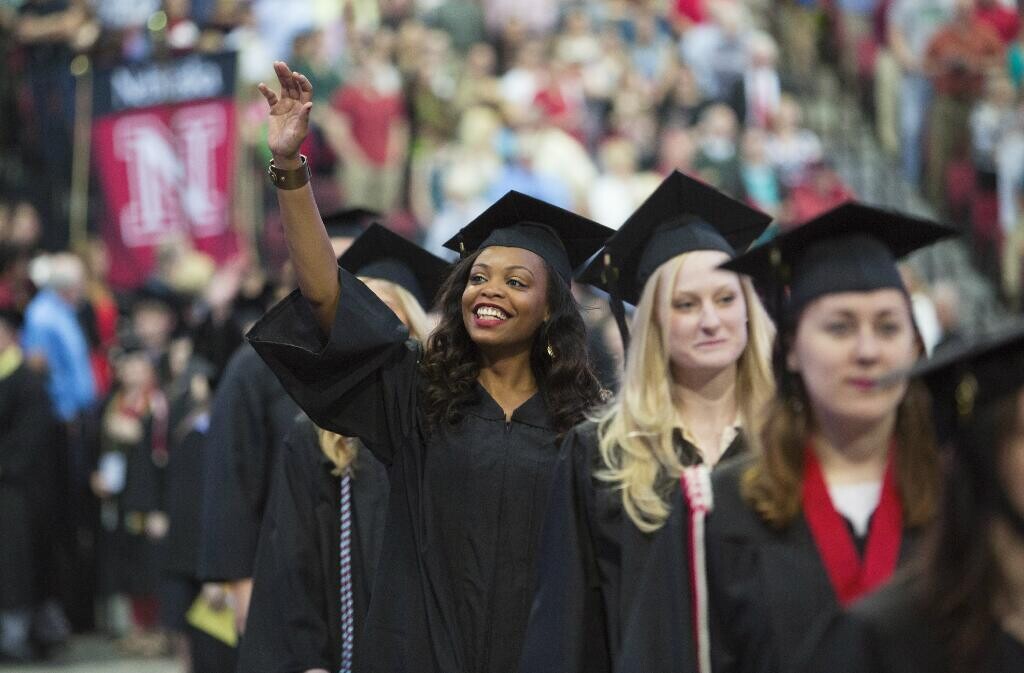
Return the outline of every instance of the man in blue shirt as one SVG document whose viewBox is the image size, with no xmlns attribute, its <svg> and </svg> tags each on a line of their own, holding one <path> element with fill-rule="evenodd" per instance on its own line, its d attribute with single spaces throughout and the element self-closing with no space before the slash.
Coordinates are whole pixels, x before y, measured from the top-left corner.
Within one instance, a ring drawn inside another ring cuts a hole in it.
<svg viewBox="0 0 1024 673">
<path fill-rule="evenodd" d="M 61 641 L 67 629 L 61 603 L 78 628 L 89 627 L 93 617 L 93 593 L 89 570 L 92 560 L 91 550 L 80 541 L 88 538 L 92 523 L 92 500 L 88 490 L 90 427 L 95 420 L 91 412 L 96 402 L 97 392 L 90 361 L 88 343 L 75 312 L 85 293 L 85 274 L 82 262 L 74 255 L 63 253 L 36 261 L 42 265 L 32 278 L 42 289 L 26 307 L 22 336 L 22 343 L 26 364 L 43 373 L 50 398 L 59 423 L 50 446 L 54 492 L 47 496 L 46 516 L 51 527 L 49 550 L 40 561 L 47 568 L 40 573 L 48 579 L 47 596 L 59 596 L 59 603 L 50 599 L 45 605 L 52 616 L 54 641 Z"/>
<path fill-rule="evenodd" d="M 23 349 L 30 363 L 47 371 L 49 393 L 59 418 L 65 422 L 72 422 L 82 413 L 91 408 L 96 400 L 96 388 L 90 363 L 88 345 L 84 332 L 77 319 L 77 307 L 84 294 L 84 269 L 80 260 L 69 254 L 56 254 L 48 260 L 50 267 L 45 274 L 44 287 L 27 306 L 22 341 Z"/>
</svg>

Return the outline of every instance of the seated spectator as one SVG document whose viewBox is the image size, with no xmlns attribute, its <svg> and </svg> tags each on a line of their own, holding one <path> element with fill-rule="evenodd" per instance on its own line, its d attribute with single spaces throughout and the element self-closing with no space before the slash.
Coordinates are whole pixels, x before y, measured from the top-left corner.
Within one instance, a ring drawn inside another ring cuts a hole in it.
<svg viewBox="0 0 1024 673">
<path fill-rule="evenodd" d="M 603 143 L 600 150 L 600 161 L 603 171 L 592 184 L 587 199 L 589 216 L 613 228 L 618 228 L 646 198 L 653 191 L 650 174 L 638 173 L 636 149 L 629 141 L 621 138 L 612 138 Z"/>
<path fill-rule="evenodd" d="M 515 190 L 564 208 L 572 208 L 572 191 L 564 181 L 552 175 L 541 172 L 536 166 L 531 149 L 522 147 L 522 136 L 517 133 L 511 133 L 506 150 L 506 162 L 485 196 L 488 203 L 495 201 L 510 190 Z"/>
<path fill-rule="evenodd" d="M 582 141 L 585 112 L 585 99 L 580 67 L 576 64 L 555 59 L 548 70 L 540 77 L 538 90 L 533 99 L 533 106 L 539 110 L 549 122 L 576 138 Z"/>
<path fill-rule="evenodd" d="M 629 48 L 631 65 L 635 72 L 652 84 L 656 84 L 662 80 L 669 67 L 669 62 L 672 56 L 670 43 L 667 34 L 662 31 L 657 20 L 657 16 L 650 11 L 640 11 L 633 22 L 634 36 Z"/>
<path fill-rule="evenodd" d="M 472 46 L 466 55 L 456 89 L 455 100 L 455 108 L 460 111 L 465 111 L 477 105 L 485 104 L 499 106 L 501 99 L 499 80 L 496 76 L 496 54 L 493 46 L 487 43 L 481 42 Z"/>
<path fill-rule="evenodd" d="M 529 156 L 531 165 L 538 175 L 548 176 L 567 189 L 568 204 L 567 208 L 579 211 L 585 210 L 588 191 L 598 173 L 594 162 L 578 138 L 564 131 L 549 120 L 540 117 L 533 123 L 523 125 L 518 128 L 520 149 Z"/>
<path fill-rule="evenodd" d="M 782 184 L 786 188 L 791 188 L 803 179 L 803 174 L 807 167 L 822 158 L 823 154 L 821 142 L 814 132 L 802 127 L 802 113 L 799 103 L 791 96 L 783 95 L 780 100 L 778 109 L 773 122 L 771 133 L 767 142 L 767 151 L 769 159 L 779 172 Z"/>
<path fill-rule="evenodd" d="M 766 146 L 767 137 L 765 132 L 757 128 L 748 128 L 743 135 L 741 145 L 741 172 L 743 187 L 748 203 L 761 210 L 774 216 L 778 215 L 782 202 L 781 191 L 776 170 L 768 159 Z"/>
<path fill-rule="evenodd" d="M 509 109 L 511 115 L 517 118 L 523 116 L 523 111 L 533 103 L 543 83 L 545 55 L 545 48 L 543 43 L 539 41 L 530 41 L 521 46 L 515 56 L 515 62 L 500 79 L 500 91 L 503 102 Z"/>
<path fill-rule="evenodd" d="M 191 52 L 198 46 L 200 35 L 199 27 L 192 17 L 192 0 L 164 0 L 164 8 L 167 18 L 167 24 L 165 36 L 167 46 L 172 54 L 179 55 Z"/>
<path fill-rule="evenodd" d="M 1007 47 L 1007 70 L 1018 95 L 1020 95 L 1024 89 L 1024 28 L 1022 28 Z"/>
<path fill-rule="evenodd" d="M 460 54 L 466 54 L 473 46 L 482 42 L 485 38 L 484 16 L 479 2 L 472 0 L 444 0 L 426 16 L 427 25 L 443 31 L 449 35 L 452 47 Z"/>
<path fill-rule="evenodd" d="M 977 0 L 975 11 L 976 18 L 990 27 L 996 32 L 1005 45 L 1009 45 L 1016 39 L 1021 27 L 1021 22 L 1017 9 L 1000 0 Z"/>
<path fill-rule="evenodd" d="M 391 211 L 398 203 L 402 185 L 402 169 L 408 149 L 408 131 L 401 77 L 387 54 L 375 49 L 364 55 L 360 62 L 354 65 L 351 78 L 332 100 L 331 111 L 325 129 L 327 140 L 335 154 L 343 160 L 342 181 L 345 203 L 349 207 L 362 206 L 385 213 Z"/>
<path fill-rule="evenodd" d="M 1016 102 L 1013 107 L 1013 112 L 995 146 L 995 153 L 997 188 L 999 204 L 998 208 L 1000 227 L 1004 235 L 1008 236 L 1020 227 L 1020 202 L 1024 180 L 1024 102 Z"/>
<path fill-rule="evenodd" d="M 313 85 L 314 102 L 327 104 L 341 86 L 346 65 L 332 60 L 329 56 L 325 47 L 323 30 L 308 30 L 300 33 L 293 39 L 291 65 L 295 70 L 303 73 Z"/>
<path fill-rule="evenodd" d="M 689 28 L 680 38 L 680 51 L 683 61 L 693 69 L 702 89 L 708 97 L 718 100 L 726 100 L 742 81 L 747 64 L 747 18 L 744 6 L 737 2 L 720 2 L 712 6 L 713 19 Z"/>
<path fill-rule="evenodd" d="M 666 125 L 661 132 L 658 145 L 659 149 L 656 167 L 657 173 L 661 175 L 668 175 L 671 171 L 676 170 L 691 176 L 695 174 L 694 163 L 697 150 L 695 135 L 689 128 L 681 126 Z"/>
<path fill-rule="evenodd" d="M 971 199 L 972 205 L 972 223 L 975 237 L 974 244 L 982 254 L 982 258 L 990 260 L 989 268 L 998 268 L 998 251 L 1001 246 L 1002 233 L 1000 227 L 998 195 L 998 155 L 1002 144 L 1013 133 L 1016 120 L 1013 85 L 1005 74 L 1000 73 L 987 78 L 985 96 L 973 110 L 970 120 L 971 148 L 971 161 L 975 175 L 975 189 Z"/>
<path fill-rule="evenodd" d="M 566 9 L 563 30 L 556 39 L 555 48 L 555 57 L 564 61 L 585 64 L 592 63 L 600 59 L 602 49 L 599 37 L 595 33 L 588 13 L 583 6 L 571 6 Z"/>
<path fill-rule="evenodd" d="M 842 203 L 855 197 L 854 193 L 844 183 L 829 161 L 822 159 L 808 167 L 802 180 L 792 187 L 786 202 L 784 218 L 788 229 L 801 224 Z"/>
<path fill-rule="evenodd" d="M 899 94 L 900 143 L 904 176 L 914 188 L 920 187 L 921 181 L 924 133 L 933 96 L 933 87 L 926 68 L 928 61 L 926 52 L 933 37 L 948 20 L 952 12 L 950 0 L 894 0 L 887 15 L 889 47 L 900 69 L 901 79 Z"/>
<path fill-rule="evenodd" d="M 485 210 L 490 203 L 482 197 L 480 177 L 468 164 L 456 163 L 443 175 L 443 204 L 430 224 L 423 245 L 425 249 L 439 256 L 453 261 L 458 259 L 458 254 L 444 247 L 444 243 L 457 234 L 459 230 Z"/>
<path fill-rule="evenodd" d="M 735 112 L 725 104 L 715 104 L 707 109 L 702 116 L 699 126 L 698 152 L 694 164 L 698 176 L 708 183 L 736 198 L 743 199 L 744 195 L 737 144 L 739 124 Z"/>
<path fill-rule="evenodd" d="M 781 94 L 781 87 L 777 70 L 778 50 L 775 41 L 765 33 L 758 32 L 752 34 L 748 47 L 750 63 L 749 68 L 744 76 L 742 96 L 742 106 L 745 112 L 744 116 L 746 124 L 763 129 L 768 129 L 779 110 Z"/>
<path fill-rule="evenodd" d="M 946 170 L 958 151 L 968 145 L 968 123 L 971 111 L 982 93 L 985 72 L 1001 63 L 1003 56 L 1003 46 L 998 36 L 989 26 L 974 15 L 974 0 L 956 0 L 956 11 L 951 21 L 938 31 L 927 46 L 926 61 L 936 95 L 929 115 L 927 189 L 926 194 L 934 206 L 944 209 L 947 205 L 944 193 Z"/>
<path fill-rule="evenodd" d="M 612 99 L 611 110 L 608 118 L 607 135 L 629 139 L 637 150 L 638 164 L 642 166 L 651 165 L 658 151 L 657 144 L 658 121 L 652 98 L 648 91 L 644 80 L 632 71 L 627 70 Z"/>
<path fill-rule="evenodd" d="M 709 104 L 700 88 L 692 70 L 685 65 L 677 65 L 669 76 L 669 84 L 666 95 L 659 105 L 658 112 L 659 121 L 662 126 L 677 126 L 688 127 L 697 124 L 702 113 Z"/>
<path fill-rule="evenodd" d="M 705 0 L 675 0 L 672 4 L 670 12 L 670 16 L 675 20 L 677 26 L 685 27 L 690 25 L 702 23 L 706 20 Z"/>
</svg>

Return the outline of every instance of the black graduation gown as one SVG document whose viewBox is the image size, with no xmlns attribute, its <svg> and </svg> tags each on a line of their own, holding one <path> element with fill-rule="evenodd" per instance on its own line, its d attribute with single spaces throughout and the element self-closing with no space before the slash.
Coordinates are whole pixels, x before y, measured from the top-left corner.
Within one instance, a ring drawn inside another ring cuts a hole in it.
<svg viewBox="0 0 1024 673">
<path fill-rule="evenodd" d="M 142 434 L 137 440 L 125 441 L 114 437 L 101 430 L 101 459 L 107 453 L 120 454 L 124 462 L 124 481 L 122 490 L 103 501 L 101 514 L 102 528 L 98 546 L 100 571 L 99 583 L 101 594 L 122 593 L 132 596 L 148 596 L 158 593 L 163 575 L 167 538 L 153 539 L 146 533 L 146 524 L 149 514 L 156 512 L 166 512 L 167 477 L 164 456 L 154 454 L 154 420 L 152 414 L 147 412 L 138 419 L 142 426 Z M 108 400 L 103 414 L 112 413 L 112 407 L 121 403 L 120 392 L 115 392 Z"/>
<path fill-rule="evenodd" d="M 335 465 L 321 453 L 316 427 L 304 416 L 298 419 L 283 448 L 262 527 L 255 568 L 254 588 L 245 637 L 241 641 L 239 670 L 248 673 L 288 673 L 316 668 L 338 671 L 341 659 L 340 564 L 340 479 L 331 473 Z M 356 459 L 351 491 L 353 524 L 351 549 L 354 611 L 354 643 L 362 640 L 372 585 L 382 543 L 389 488 L 386 468 L 363 448 Z"/>
<path fill-rule="evenodd" d="M 724 467 L 713 474 L 714 508 L 707 521 L 706 537 L 713 667 L 716 672 L 755 672 L 786 673 L 806 670 L 840 618 L 842 611 L 805 519 L 802 515 L 785 529 L 776 530 L 766 524 L 744 501 L 740 492 L 741 475 L 750 465 L 750 460 L 738 460 Z M 900 564 L 908 560 L 917 538 L 916 531 L 905 528 L 900 553 Z"/>
<path fill-rule="evenodd" d="M 672 624 L 689 624 L 691 595 L 687 541 L 689 526 L 688 509 L 676 480 L 662 485 L 672 504 L 672 513 L 662 528 L 652 534 L 639 530 L 623 510 L 619 493 L 593 476 L 602 465 L 595 422 L 588 421 L 574 428 L 567 436 L 555 471 L 538 561 L 538 583 L 520 669 L 524 673 L 598 673 L 602 671 L 683 671 L 696 660 L 689 628 L 674 633 Z M 746 452 L 742 436 L 737 436 L 721 459 L 728 459 Z M 698 456 L 695 448 L 677 435 L 681 455 Z"/>
<path fill-rule="evenodd" d="M 940 630 L 929 616 L 919 585 L 911 575 L 903 574 L 857 603 L 840 619 L 829 640 L 821 649 L 814 664 L 808 668 L 808 673 L 824 673 L 843 669 L 852 673 L 948 673 L 949 651 L 938 635 Z M 1008 673 L 1012 671 L 1024 671 L 1024 644 L 1000 629 L 993 642 L 987 647 L 985 659 L 980 664 L 975 673 Z"/>
<path fill-rule="evenodd" d="M 271 467 L 276 453 L 291 427 L 298 410 L 277 379 L 251 347 L 243 345 L 231 358 L 214 396 L 207 442 L 203 454 L 203 504 L 198 576 L 205 581 L 226 581 L 251 578 L 261 524 L 271 481 Z"/>
<path fill-rule="evenodd" d="M 49 466 L 45 459 L 49 448 L 46 443 L 54 440 L 47 430 L 55 423 L 43 380 L 22 364 L 10 374 L 0 380 L 0 609 L 28 608 L 34 603 L 35 579 L 40 557 L 44 520 L 43 511 L 51 504 L 44 502 L 49 491 L 42 486 L 56 477 L 46 471 Z"/>
<path fill-rule="evenodd" d="M 501 407 L 477 384 L 477 400 L 465 408 L 461 422 L 429 431 L 418 402 L 419 347 L 392 312 L 354 276 L 340 269 L 341 299 L 329 340 L 324 341 L 307 302 L 296 292 L 268 312 L 249 334 L 249 339 L 316 424 L 344 436 L 357 437 L 388 467 L 391 483 L 387 527 L 364 638 L 356 644 L 357 671 L 471 673 L 501 673 L 516 670 L 532 597 L 535 552 L 552 469 L 557 456 L 557 435 L 540 392 L 518 407 L 507 424 Z"/>
<path fill-rule="evenodd" d="M 166 569 L 170 574 L 184 578 L 194 578 L 196 574 L 200 537 L 203 473 L 203 456 L 206 446 L 206 435 L 209 425 L 209 414 L 203 412 L 184 419 L 189 427 L 175 444 L 170 453 L 168 468 L 168 485 L 167 512 L 170 522 L 167 539 Z"/>
</svg>

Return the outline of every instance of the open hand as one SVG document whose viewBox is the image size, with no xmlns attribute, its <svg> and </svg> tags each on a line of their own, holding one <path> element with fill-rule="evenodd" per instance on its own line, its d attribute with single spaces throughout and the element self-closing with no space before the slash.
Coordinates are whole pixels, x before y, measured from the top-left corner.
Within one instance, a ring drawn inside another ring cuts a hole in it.
<svg viewBox="0 0 1024 673">
<path fill-rule="evenodd" d="M 310 112 L 312 108 L 312 85 L 304 75 L 291 71 L 286 63 L 278 61 L 273 65 L 282 91 L 278 95 L 262 82 L 257 87 L 267 101 L 270 109 L 268 136 L 268 144 L 276 164 L 278 159 L 287 160 L 296 160 L 302 143 L 308 134 Z"/>
</svg>

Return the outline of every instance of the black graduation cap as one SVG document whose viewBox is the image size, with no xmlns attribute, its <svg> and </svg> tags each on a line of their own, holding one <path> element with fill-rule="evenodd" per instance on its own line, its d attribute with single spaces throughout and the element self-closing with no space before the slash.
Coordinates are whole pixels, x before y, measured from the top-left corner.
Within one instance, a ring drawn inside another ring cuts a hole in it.
<svg viewBox="0 0 1024 673">
<path fill-rule="evenodd" d="M 998 511 L 1024 536 L 1024 516 L 1013 504 L 1001 479 L 997 448 L 1008 430 L 993 413 L 996 409 L 992 404 L 1010 398 L 1024 388 L 1024 321 L 1018 320 L 1009 326 L 971 342 L 952 347 L 894 377 L 907 376 L 922 378 L 931 393 L 937 436 L 952 444 L 958 468 L 953 477 L 973 484 L 975 498 L 980 498 Z"/>
<path fill-rule="evenodd" d="M 573 271 L 593 255 L 615 231 L 579 215 L 511 189 L 443 246 L 460 253 L 463 257 L 479 249 L 491 246 L 519 247 L 535 253 L 547 262 L 567 284 L 571 283 Z"/>
<path fill-rule="evenodd" d="M 905 376 L 923 379 L 931 393 L 935 407 L 937 424 L 944 433 L 953 432 L 968 427 L 975 417 L 977 411 L 991 403 L 1024 388 L 1024 321 L 1019 320 L 1006 327 L 978 339 L 942 350 L 930 359 L 921 362 L 906 372 Z"/>
<path fill-rule="evenodd" d="M 382 217 L 379 212 L 363 208 L 357 207 L 332 212 L 322 218 L 329 237 L 334 238 L 356 238 L 365 230 L 368 223 L 378 220 Z"/>
<path fill-rule="evenodd" d="M 851 291 L 860 292 L 891 288 L 905 290 L 895 260 L 913 251 L 958 233 L 952 228 L 924 219 L 851 201 L 838 206 L 794 229 L 782 234 L 722 265 L 722 268 L 750 275 L 775 302 L 770 307 L 777 321 L 781 316 L 794 321 L 812 300 L 828 294 Z M 788 288 L 788 300 L 781 299 Z"/>
<path fill-rule="evenodd" d="M 0 322 L 8 325 L 13 330 L 18 330 L 22 328 L 24 318 L 23 313 L 12 306 L 0 308 Z"/>
<path fill-rule="evenodd" d="M 751 208 L 708 185 L 674 170 L 605 244 L 604 248 L 579 276 L 580 280 L 610 292 L 615 283 L 623 300 L 634 305 L 638 302 L 645 283 L 659 266 L 682 253 L 700 250 L 719 250 L 735 258 L 737 250 L 745 250 L 764 230 L 771 221 L 771 216 Z"/>
<path fill-rule="evenodd" d="M 612 311 L 616 318 L 624 344 L 628 346 L 628 333 L 622 301 L 637 304 L 647 281 L 659 266 L 680 254 L 700 250 L 718 250 L 734 258 L 737 250 L 745 250 L 764 230 L 771 220 L 770 216 L 747 206 L 712 187 L 674 170 L 605 244 L 603 249 L 579 276 L 580 280 L 600 288 L 611 295 Z"/>
<path fill-rule="evenodd" d="M 362 233 L 338 259 L 339 266 L 356 275 L 376 278 L 393 282 L 409 291 L 425 309 L 429 308 L 441 285 L 450 273 L 451 265 L 447 262 L 381 225 L 374 223 Z"/>
</svg>

